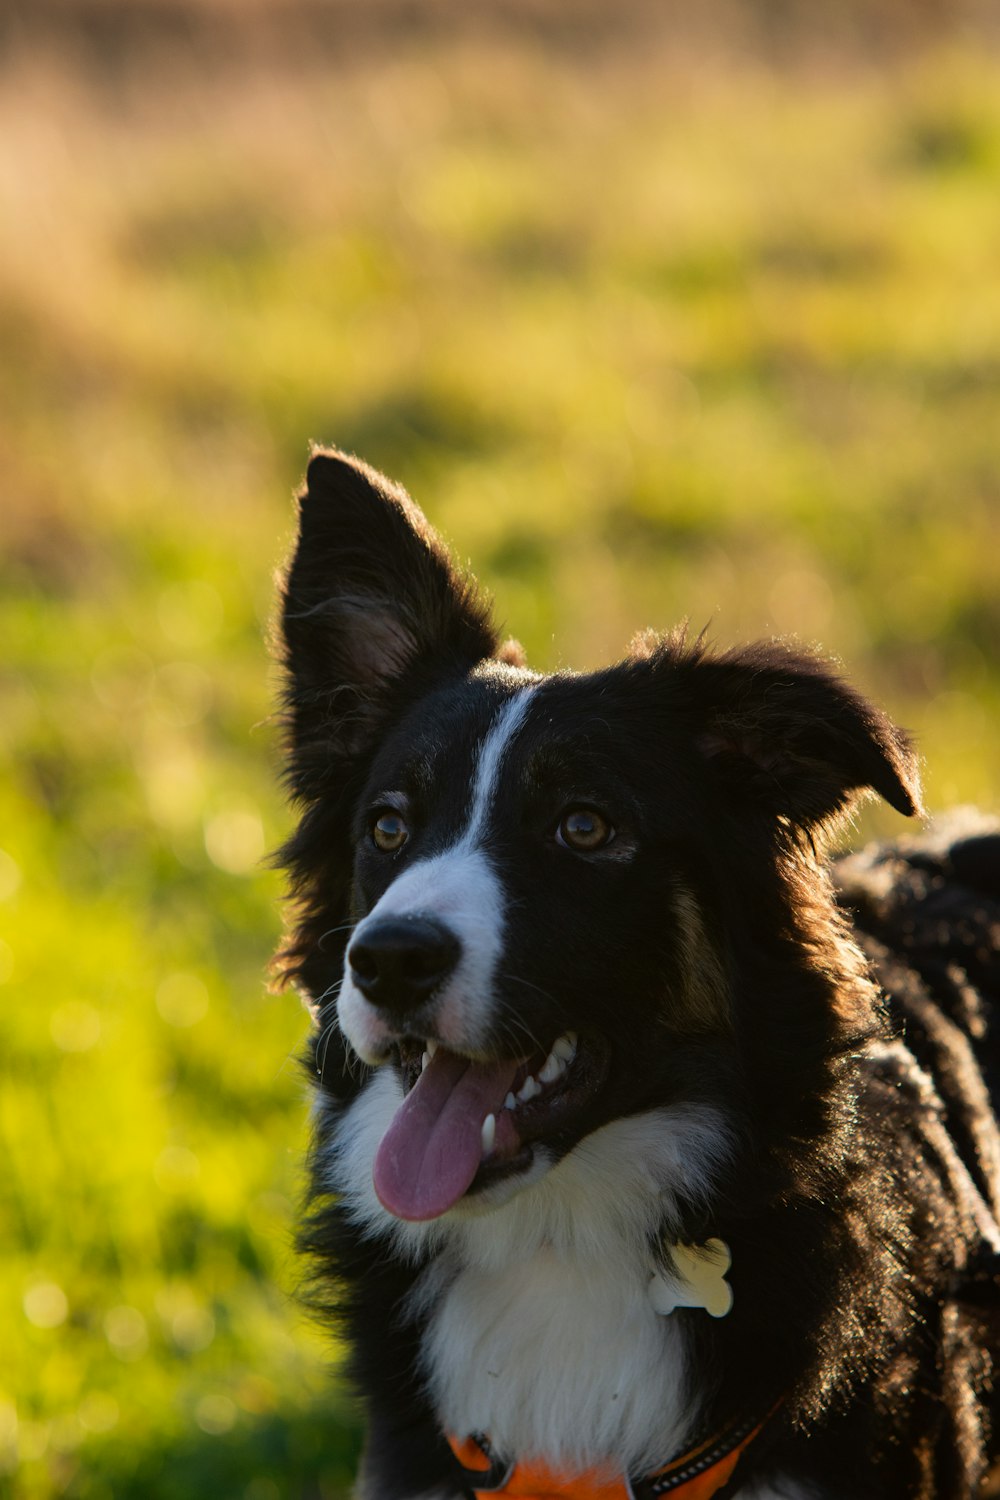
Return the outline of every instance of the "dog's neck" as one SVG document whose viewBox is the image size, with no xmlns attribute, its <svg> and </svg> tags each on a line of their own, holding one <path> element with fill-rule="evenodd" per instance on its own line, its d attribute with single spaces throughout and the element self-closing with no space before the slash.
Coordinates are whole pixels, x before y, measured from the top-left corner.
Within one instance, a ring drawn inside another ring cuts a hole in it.
<svg viewBox="0 0 1000 1500">
<path fill-rule="evenodd" d="M 398 1102 L 398 1089 L 390 1070 L 382 1070 L 341 1122 L 334 1174 L 352 1216 L 421 1266 L 407 1310 L 423 1324 L 422 1355 L 425 1376 L 441 1426 L 457 1435 L 485 1430 L 499 1450 L 520 1458 L 543 1457 L 572 1471 L 606 1464 L 634 1474 L 653 1470 L 682 1445 L 698 1418 L 703 1398 L 688 1369 L 682 1320 L 656 1313 L 648 1291 L 657 1266 L 656 1244 L 680 1237 L 681 1202 L 704 1203 L 729 1152 L 725 1126 L 715 1110 L 687 1106 L 660 1109 L 609 1124 L 579 1144 L 571 1154 L 501 1204 L 469 1203 L 429 1225 L 402 1224 L 386 1213 L 370 1190 L 371 1162 L 382 1125 Z"/>
<path fill-rule="evenodd" d="M 487 1431 L 498 1451 L 523 1458 L 538 1456 L 569 1471 L 605 1464 L 629 1473 L 651 1472 L 683 1444 L 699 1416 L 702 1398 L 686 1361 L 687 1342 L 681 1320 L 656 1313 L 649 1295 L 659 1236 L 676 1234 L 679 1196 L 702 1197 L 725 1146 L 718 1119 L 696 1110 L 659 1110 L 613 1123 L 584 1141 L 561 1163 L 494 1212 L 463 1214 L 447 1227 L 440 1253 L 423 1273 L 414 1296 L 428 1318 L 422 1353 L 429 1384 L 442 1424 L 453 1432 Z"/>
</svg>

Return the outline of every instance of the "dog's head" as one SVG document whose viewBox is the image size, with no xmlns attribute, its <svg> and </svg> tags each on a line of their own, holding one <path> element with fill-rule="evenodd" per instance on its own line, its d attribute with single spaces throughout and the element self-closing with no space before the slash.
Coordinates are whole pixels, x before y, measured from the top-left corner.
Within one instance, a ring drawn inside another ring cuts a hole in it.
<svg viewBox="0 0 1000 1500">
<path fill-rule="evenodd" d="M 745 1086 L 746 1057 L 758 1053 L 761 1072 L 844 1045 L 860 1022 L 788 989 L 789 954 L 819 981 L 828 953 L 802 958 L 817 936 L 792 930 L 787 885 L 818 836 L 862 791 L 873 788 L 904 814 L 918 809 L 917 769 L 906 737 L 819 660 L 777 643 L 716 654 L 682 636 L 640 640 L 620 664 L 592 674 L 541 676 L 526 669 L 515 647 L 501 646 L 483 601 L 405 493 L 352 458 L 322 451 L 312 458 L 283 605 L 291 787 L 304 815 L 284 854 L 298 899 L 297 923 L 283 958 L 318 1012 L 318 1064 L 330 1093 L 348 1098 L 368 1068 L 396 1069 L 404 1096 L 378 1151 L 374 1179 L 383 1204 L 402 1219 L 434 1219 L 470 1193 L 495 1199 L 556 1161 L 599 1126 L 658 1104 L 716 1098 Z M 768 1018 L 747 1013 L 751 997 L 767 990 Z"/>
</svg>

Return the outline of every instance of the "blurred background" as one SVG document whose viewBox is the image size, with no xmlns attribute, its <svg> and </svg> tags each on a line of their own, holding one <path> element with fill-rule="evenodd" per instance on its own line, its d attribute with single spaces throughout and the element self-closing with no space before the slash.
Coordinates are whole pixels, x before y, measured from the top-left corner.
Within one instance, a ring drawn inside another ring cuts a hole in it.
<svg viewBox="0 0 1000 1500">
<path fill-rule="evenodd" d="M 723 642 L 774 631 L 822 645 L 920 737 L 931 805 L 1000 802 L 1000 26 L 998 7 L 937 0 L 703 0 L 481 0 L 5 0 L 0 28 L 0 1495 L 338 1500 L 358 1445 L 356 1420 L 329 1367 L 336 1354 L 298 1311 L 292 1237 L 305 1137 L 304 1016 L 294 996 L 268 994 L 265 968 L 280 931 L 280 883 L 264 862 L 290 825 L 278 788 L 268 621 L 310 439 L 341 444 L 403 481 L 497 596 L 499 613 L 541 667 L 613 660 L 636 628 L 690 618 Z M 854 837 L 900 831 L 901 819 L 871 813 Z"/>
</svg>

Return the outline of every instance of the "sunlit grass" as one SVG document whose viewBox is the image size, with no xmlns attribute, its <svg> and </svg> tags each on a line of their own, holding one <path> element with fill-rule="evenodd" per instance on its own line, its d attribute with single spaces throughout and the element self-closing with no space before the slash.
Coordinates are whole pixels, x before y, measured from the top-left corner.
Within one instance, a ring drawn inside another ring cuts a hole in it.
<svg viewBox="0 0 1000 1500">
<path fill-rule="evenodd" d="M 606 62 L 443 44 L 356 68 L 208 82 L 159 80 L 119 97 L 43 71 L 8 78 L 0 104 L 1 743 L 7 772 L 0 787 L 0 1234 L 4 1258 L 0 1467 L 18 1496 L 277 1496 L 343 1492 L 357 1433 L 325 1378 L 325 1349 L 295 1312 L 291 1237 L 306 1124 L 297 1053 L 305 1025 L 294 998 L 268 995 L 263 971 L 279 932 L 278 881 L 261 863 L 289 826 L 279 793 L 267 634 L 274 568 L 291 538 L 291 501 L 311 440 L 336 441 L 396 475 L 497 592 L 499 613 L 539 665 L 592 666 L 618 655 L 635 629 L 688 617 L 723 641 L 777 630 L 824 646 L 920 735 L 933 808 L 961 799 L 997 804 L 1000 612 L 1000 59 L 951 49 L 889 68 L 782 72 L 707 63 L 699 73 L 659 52 Z M 863 827 L 897 829 L 888 813 Z"/>
</svg>

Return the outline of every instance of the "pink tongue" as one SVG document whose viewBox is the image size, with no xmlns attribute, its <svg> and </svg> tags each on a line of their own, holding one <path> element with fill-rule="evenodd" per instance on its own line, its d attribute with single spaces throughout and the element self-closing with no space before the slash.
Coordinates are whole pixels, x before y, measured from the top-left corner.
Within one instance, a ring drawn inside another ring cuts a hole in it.
<svg viewBox="0 0 1000 1500">
<path fill-rule="evenodd" d="M 379 1146 L 374 1163 L 373 1180 L 378 1199 L 395 1217 L 416 1222 L 433 1219 L 445 1212 L 464 1194 L 474 1179 L 482 1157 L 481 1130 L 487 1115 L 499 1113 L 519 1066 L 518 1062 L 477 1063 L 439 1048 L 397 1110 Z"/>
</svg>

